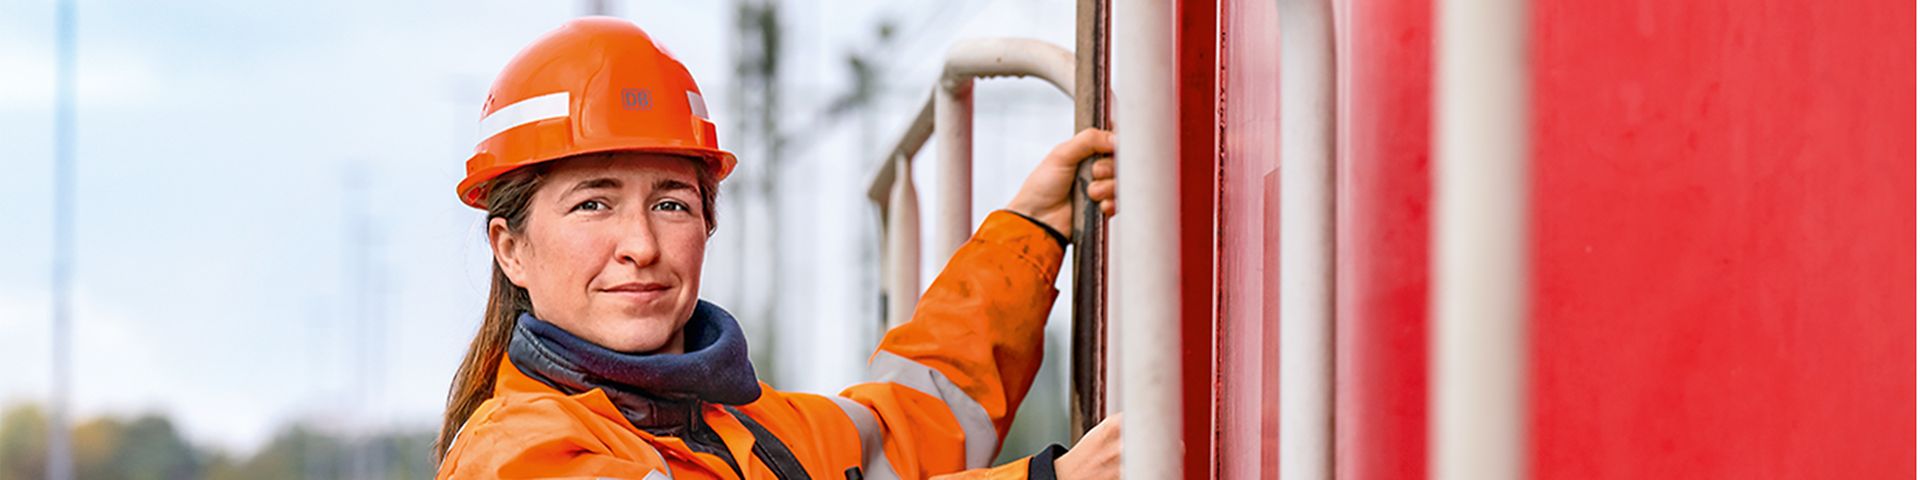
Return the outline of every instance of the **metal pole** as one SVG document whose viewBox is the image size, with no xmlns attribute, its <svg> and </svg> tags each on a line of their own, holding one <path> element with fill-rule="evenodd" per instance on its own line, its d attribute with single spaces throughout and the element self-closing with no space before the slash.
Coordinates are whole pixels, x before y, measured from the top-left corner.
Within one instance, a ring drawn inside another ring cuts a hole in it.
<svg viewBox="0 0 1920 480">
<path fill-rule="evenodd" d="M 353 420 L 346 444 L 351 454 L 350 471 L 357 477 L 370 478 L 374 472 L 371 445 L 374 437 L 370 412 L 373 369 L 370 346 L 371 319 L 370 284 L 370 234 L 367 200 L 367 176 L 364 168 L 356 165 L 346 168 L 342 176 L 343 210 L 349 224 L 347 233 L 348 291 L 352 294 L 351 332 L 348 337 L 353 358 L 352 379 L 347 385 L 353 390 L 352 411 Z"/>
<path fill-rule="evenodd" d="M 1074 247 L 1071 352 L 1070 439 L 1074 442 L 1104 418 L 1109 410 L 1107 403 L 1108 347 L 1107 220 L 1097 204 L 1089 199 L 1086 189 L 1091 183 L 1093 158 L 1079 166 L 1073 191 L 1074 213 L 1073 243 Z M 1108 30 L 1109 6 L 1107 0 L 1079 0 L 1077 7 L 1075 64 L 1075 131 L 1090 128 L 1110 129 L 1108 93 L 1109 75 Z"/>
<path fill-rule="evenodd" d="M 935 93 L 934 131 L 938 139 L 937 170 L 939 185 L 934 252 L 935 257 L 942 265 L 971 235 L 972 145 L 973 79 L 969 77 L 949 77 L 944 79 Z"/>
<path fill-rule="evenodd" d="M 1169 0 L 1115 0 L 1113 12 L 1113 74 L 1117 144 L 1118 197 L 1126 199 L 1126 219 L 1114 221 L 1117 277 L 1114 287 L 1119 306 L 1115 310 L 1123 344 L 1124 398 L 1123 477 L 1139 479 L 1180 478 L 1183 453 L 1180 340 L 1179 219 L 1176 107 L 1174 89 L 1173 6 Z"/>
<path fill-rule="evenodd" d="M 613 16 L 610 0 L 585 0 L 583 6 L 584 15 L 595 16 Z"/>
<path fill-rule="evenodd" d="M 918 195 L 913 186 L 910 163 L 904 155 L 893 159 L 896 164 L 894 183 L 887 210 L 885 274 L 887 328 L 896 327 L 910 320 L 920 294 L 920 228 Z"/>
<path fill-rule="evenodd" d="M 1430 472 L 1438 479 L 1516 479 L 1525 477 L 1526 370 L 1528 123 L 1527 3 L 1523 0 L 1440 0 L 1436 6 L 1433 133 L 1434 151 L 1432 307 L 1434 323 L 1431 357 Z"/>
<path fill-rule="evenodd" d="M 951 79 L 970 79 L 1001 77 L 1031 77 L 1041 79 L 1070 97 L 1075 96 L 1075 58 L 1073 53 L 1061 47 L 1039 40 L 1011 38 L 962 39 L 949 49 L 941 80 L 930 93 L 889 152 L 887 160 L 881 163 L 869 184 L 868 197 L 878 208 L 887 208 L 887 196 L 893 187 L 897 164 L 892 159 L 904 157 L 909 163 L 933 135 L 936 125 L 935 115 L 936 99 Z"/>
<path fill-rule="evenodd" d="M 58 4 L 56 16 L 56 63 L 54 203 L 54 233 L 51 275 L 52 303 L 52 388 L 49 408 L 47 478 L 53 480 L 72 479 L 73 471 L 68 421 L 71 383 L 72 289 L 72 267 L 75 255 L 75 175 L 77 71 L 77 16 L 75 0 L 63 0 Z"/>
<path fill-rule="evenodd" d="M 920 257 L 918 199 L 911 177 L 912 158 L 938 130 L 942 136 L 936 175 L 941 176 L 941 201 L 936 207 L 935 250 L 944 260 L 971 236 L 971 173 L 972 85 L 975 78 L 1006 77 L 1034 77 L 1044 80 L 1070 97 L 1074 94 L 1072 53 L 1056 45 L 1033 39 L 991 38 L 959 41 L 948 51 L 943 75 L 877 171 L 869 186 L 869 198 L 881 209 L 882 227 L 887 233 L 886 260 L 881 264 L 888 305 L 887 321 L 889 328 L 909 320 L 919 292 L 918 263 Z M 902 268 L 907 258 L 913 259 L 910 272 Z"/>
<path fill-rule="evenodd" d="M 1278 87 L 1280 95 L 1279 254 L 1279 326 L 1279 336 L 1279 434 L 1281 479 L 1332 479 L 1333 395 L 1334 202 L 1333 197 L 1334 69 L 1331 3 L 1327 0 L 1283 0 L 1278 3 L 1280 57 L 1283 62 Z"/>
</svg>

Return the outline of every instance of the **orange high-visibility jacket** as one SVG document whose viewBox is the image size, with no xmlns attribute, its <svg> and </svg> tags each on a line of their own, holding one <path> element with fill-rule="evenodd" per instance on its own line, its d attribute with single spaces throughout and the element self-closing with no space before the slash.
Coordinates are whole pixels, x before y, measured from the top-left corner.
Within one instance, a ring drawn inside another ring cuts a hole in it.
<svg viewBox="0 0 1920 480">
<path fill-rule="evenodd" d="M 911 321 L 888 332 L 870 361 L 871 382 L 854 385 L 835 397 L 773 390 L 762 382 L 760 399 L 737 408 L 707 403 L 699 413 L 736 460 L 740 474 L 718 456 L 693 450 L 680 438 L 655 436 L 633 426 L 599 388 L 568 396 L 527 375 L 507 360 L 502 361 L 494 394 L 467 421 L 439 467 L 438 478 L 597 477 L 688 480 L 695 479 L 776 478 L 774 470 L 756 455 L 756 429 L 782 441 L 810 478 L 815 480 L 917 478 L 960 472 L 970 478 L 1026 478 L 1030 466 L 1033 457 L 988 469 L 1041 363 L 1044 323 L 1057 292 L 1053 286 L 1064 252 L 1054 233 L 1007 211 L 992 212 L 972 238 L 958 250 L 921 299 Z"/>
</svg>

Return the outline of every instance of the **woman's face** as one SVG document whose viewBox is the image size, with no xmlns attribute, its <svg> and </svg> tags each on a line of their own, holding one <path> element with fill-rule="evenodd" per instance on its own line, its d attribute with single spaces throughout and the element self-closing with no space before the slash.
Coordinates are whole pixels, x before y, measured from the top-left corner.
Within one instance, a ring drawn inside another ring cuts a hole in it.
<svg viewBox="0 0 1920 480">
<path fill-rule="evenodd" d="M 678 353 L 683 349 L 679 333 L 695 307 L 708 229 L 703 215 L 696 162 L 673 156 L 624 153 L 559 161 L 545 176 L 531 197 L 523 230 L 517 234 L 508 229 L 504 219 L 494 218 L 489 225 L 489 236 L 497 260 L 513 283 L 528 290 L 535 316 L 599 345 L 627 353 L 655 352 Z"/>
</svg>

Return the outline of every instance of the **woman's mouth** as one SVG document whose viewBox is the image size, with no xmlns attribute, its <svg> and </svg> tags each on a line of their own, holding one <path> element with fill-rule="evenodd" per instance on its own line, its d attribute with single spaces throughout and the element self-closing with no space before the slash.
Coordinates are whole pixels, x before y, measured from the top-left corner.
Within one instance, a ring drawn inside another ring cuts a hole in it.
<svg viewBox="0 0 1920 480">
<path fill-rule="evenodd" d="M 664 283 L 642 282 L 629 282 L 602 289 L 601 292 L 636 303 L 647 303 L 662 297 L 672 288 Z"/>
</svg>

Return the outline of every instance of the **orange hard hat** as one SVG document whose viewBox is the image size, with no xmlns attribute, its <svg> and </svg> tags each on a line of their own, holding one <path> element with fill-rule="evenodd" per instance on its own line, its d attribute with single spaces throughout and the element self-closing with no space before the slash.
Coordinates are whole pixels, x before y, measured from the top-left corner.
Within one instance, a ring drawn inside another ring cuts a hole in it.
<svg viewBox="0 0 1920 480">
<path fill-rule="evenodd" d="M 715 131 L 700 92 L 687 68 L 632 22 L 607 16 L 574 19 L 535 41 L 512 59 L 493 84 L 482 110 L 478 145 L 466 165 L 467 174 L 456 189 L 465 204 L 484 209 L 487 181 L 516 168 L 576 155 L 599 152 L 632 151 L 681 155 L 705 160 L 716 180 L 725 178 L 738 162 L 733 154 L 718 148 Z"/>
</svg>

